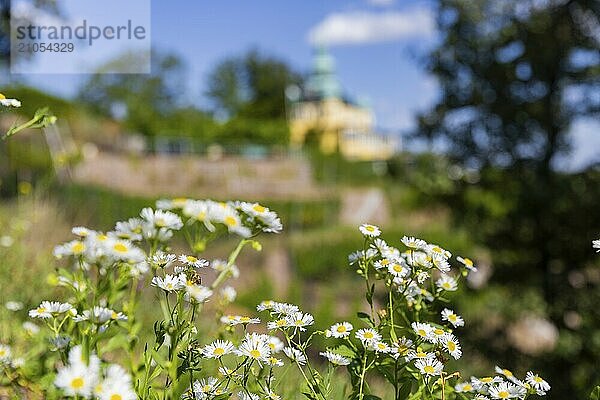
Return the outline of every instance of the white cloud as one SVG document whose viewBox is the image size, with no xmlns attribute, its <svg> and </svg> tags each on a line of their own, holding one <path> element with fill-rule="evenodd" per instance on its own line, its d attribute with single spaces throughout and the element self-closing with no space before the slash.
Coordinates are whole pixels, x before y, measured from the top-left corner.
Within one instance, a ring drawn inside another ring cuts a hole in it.
<svg viewBox="0 0 600 400">
<path fill-rule="evenodd" d="M 397 0 L 367 0 L 369 4 L 376 6 L 385 7 L 393 5 L 396 1 Z"/>
<path fill-rule="evenodd" d="M 373 12 L 358 11 L 334 13 L 329 15 L 309 32 L 308 39 L 313 44 L 341 45 L 348 44 L 359 44 L 399 40 L 414 37 L 431 36 L 435 30 L 435 23 L 431 11 L 425 8 L 416 8 L 405 11 Z"/>
</svg>

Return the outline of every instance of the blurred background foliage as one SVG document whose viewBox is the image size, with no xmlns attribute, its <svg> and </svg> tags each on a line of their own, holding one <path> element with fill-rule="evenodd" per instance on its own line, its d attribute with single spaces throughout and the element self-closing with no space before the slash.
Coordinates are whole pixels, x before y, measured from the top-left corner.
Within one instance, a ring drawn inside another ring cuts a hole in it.
<svg viewBox="0 0 600 400">
<path fill-rule="evenodd" d="M 464 373 L 483 374 L 497 364 L 521 374 L 533 368 L 553 384 L 549 399 L 586 398 L 600 379 L 597 363 L 600 356 L 600 263 L 590 244 L 600 236 L 600 167 L 597 163 L 575 173 L 559 169 L 560 157 L 568 157 L 571 140 L 569 129 L 577 117 L 597 118 L 600 111 L 599 3 L 593 0 L 545 1 L 437 0 L 436 7 L 441 40 L 422 65 L 437 78 L 443 90 L 436 104 L 418 116 L 418 127 L 410 136 L 415 141 L 428 144 L 428 152 L 402 152 L 386 162 L 351 162 L 338 154 L 324 155 L 308 143 L 301 156 L 286 150 L 289 138 L 284 91 L 290 84 L 301 84 L 305 76 L 279 58 L 255 49 L 220 61 L 206 78 L 210 103 L 203 108 L 181 94 L 188 78 L 185 63 L 178 55 L 155 51 L 150 75 L 93 75 L 85 82 L 75 100 L 62 99 L 16 83 L 1 89 L 23 100 L 23 116 L 47 104 L 69 127 L 82 155 L 87 142 L 113 151 L 121 135 L 137 134 L 149 139 L 149 153 L 163 137 L 187 138 L 208 152 L 209 145 L 233 146 L 252 156 L 282 153 L 307 160 L 316 186 L 326 194 L 309 199 L 296 196 L 260 200 L 281 214 L 287 233 L 264 244 L 265 252 L 240 259 L 243 274 L 253 276 L 238 283 L 242 312 L 251 312 L 257 302 L 271 296 L 308 305 L 323 329 L 327 322 L 352 316 L 364 304 L 354 296 L 360 283 L 346 261 L 349 253 L 362 245 L 357 231 L 339 218 L 352 191 L 374 188 L 383 193 L 390 210 L 381 223 L 387 239 L 396 243 L 404 233 L 422 237 L 431 242 L 437 242 L 457 254 L 474 258 L 480 267 L 480 276 L 453 299 L 469 327 L 460 333 L 466 360 Z M 0 246 L 0 301 L 19 299 L 29 306 L 38 302 L 45 290 L 40 278 L 52 273 L 51 247 L 68 236 L 69 226 L 81 224 L 100 229 L 110 229 L 114 221 L 134 215 L 161 195 L 141 196 L 88 185 L 59 182 L 43 135 L 31 132 L 0 144 Z M 8 2 L 0 0 L 2 24 L 6 24 Z M 269 266 L 289 263 L 289 269 L 277 280 L 280 270 Z M 0 34 L 0 53 L 5 61 L 9 52 Z M 6 116 L 5 124 L 24 117 Z M 228 200 L 226 189 L 218 200 Z M 32 282 L 24 287 L 13 282 Z"/>
</svg>

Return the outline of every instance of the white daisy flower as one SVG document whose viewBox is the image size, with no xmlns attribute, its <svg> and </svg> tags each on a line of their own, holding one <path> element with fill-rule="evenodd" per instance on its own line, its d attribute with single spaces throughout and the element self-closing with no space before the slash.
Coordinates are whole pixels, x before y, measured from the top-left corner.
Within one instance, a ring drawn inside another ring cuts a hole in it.
<svg viewBox="0 0 600 400">
<path fill-rule="evenodd" d="M 426 358 L 424 359 L 419 359 L 415 361 L 415 367 L 417 367 L 422 375 L 433 376 L 440 375 L 443 370 L 443 364 L 435 358 Z"/>
<path fill-rule="evenodd" d="M 257 203 L 251 203 L 241 202 L 239 206 L 243 212 L 257 220 L 262 227 L 261 228 L 263 232 L 278 233 L 283 229 L 282 223 L 276 213 L 261 205 Z"/>
<path fill-rule="evenodd" d="M 99 400 L 136 400 L 137 396 L 133 388 L 131 377 L 120 365 L 112 364 L 107 369 L 105 379 L 95 387 L 94 393 Z"/>
<path fill-rule="evenodd" d="M 274 312 L 281 315 L 290 315 L 298 313 L 300 311 L 298 306 L 292 304 L 284 303 L 279 303 L 277 302 L 273 304 L 272 308 L 273 312 Z"/>
<path fill-rule="evenodd" d="M 325 332 L 326 337 L 343 338 L 348 337 L 353 329 L 353 325 L 348 322 L 342 322 L 334 324 L 328 329 Z"/>
<path fill-rule="evenodd" d="M 141 210 L 140 217 L 158 229 L 163 228 L 171 230 L 178 230 L 183 227 L 183 223 L 179 216 L 169 211 L 159 210 L 152 210 L 152 208 L 147 207 Z"/>
<path fill-rule="evenodd" d="M 312 315 L 308 313 L 297 312 L 286 317 L 289 326 L 296 327 L 300 329 L 300 331 L 306 331 L 306 326 L 314 325 L 314 319 Z"/>
<path fill-rule="evenodd" d="M 55 385 L 63 390 L 69 396 L 77 396 L 90 397 L 94 388 L 98 382 L 99 375 L 100 361 L 94 354 L 89 354 L 89 363 L 86 364 L 83 354 L 81 346 L 74 346 L 69 353 L 69 364 L 59 370 L 55 379 Z"/>
<path fill-rule="evenodd" d="M 461 393 L 469 392 L 473 392 L 474 390 L 474 388 L 470 382 L 460 382 L 462 383 L 457 383 L 454 388 L 456 392 Z"/>
<path fill-rule="evenodd" d="M 280 318 L 274 321 L 271 321 L 267 323 L 267 329 L 272 330 L 285 328 L 290 327 L 288 319 L 284 317 L 285 318 Z"/>
<path fill-rule="evenodd" d="M 592 241 L 592 245 L 594 249 L 597 249 L 596 252 L 600 252 L 600 239 L 596 240 L 594 240 Z"/>
<path fill-rule="evenodd" d="M 441 312 L 441 316 L 443 321 L 446 321 L 453 325 L 451 326 L 457 327 L 464 326 L 464 320 L 452 310 L 447 308 L 444 308 Z"/>
<path fill-rule="evenodd" d="M 373 350 L 378 353 L 388 353 L 392 351 L 389 345 L 386 343 L 382 341 L 378 341 L 372 344 L 372 346 Z"/>
<path fill-rule="evenodd" d="M 467 269 L 473 272 L 477 271 L 477 269 L 474 265 L 473 261 L 471 259 L 458 256 L 457 258 L 456 258 L 458 262 L 462 263 Z"/>
<path fill-rule="evenodd" d="M 363 224 L 359 227 L 359 231 L 365 236 L 370 237 L 376 237 L 380 236 L 381 232 L 380 228 L 374 225 L 367 224 Z"/>
<path fill-rule="evenodd" d="M 0 365 L 9 363 L 11 359 L 11 353 L 12 355 L 11 347 L 7 345 L 0 343 Z"/>
<path fill-rule="evenodd" d="M 164 278 L 156 276 L 152 278 L 151 285 L 157 287 L 169 293 L 171 292 L 180 290 L 186 288 L 187 279 L 184 274 L 174 275 L 166 274 Z"/>
<path fill-rule="evenodd" d="M 74 240 L 55 247 L 53 253 L 54 256 L 59 259 L 68 256 L 81 256 L 85 252 L 87 248 L 84 242 L 80 240 Z"/>
<path fill-rule="evenodd" d="M 264 301 L 263 301 L 256 307 L 259 312 L 267 310 L 271 310 L 275 304 L 276 303 L 272 300 L 266 300 Z"/>
<path fill-rule="evenodd" d="M 177 209 L 181 209 L 191 200 L 189 200 L 185 198 L 175 198 L 173 199 L 161 199 L 157 200 L 156 205 L 157 209 L 168 210 Z"/>
<path fill-rule="evenodd" d="M 544 393 L 550 390 L 551 386 L 542 378 L 537 374 L 535 374 L 531 371 L 528 371 L 526 375 L 525 381 L 529 384 L 539 393 Z"/>
<path fill-rule="evenodd" d="M 73 308 L 71 304 L 69 303 L 52 302 L 48 301 L 42 301 L 40 305 L 35 309 L 29 310 L 29 316 L 33 318 L 40 318 L 45 319 L 52 318 L 56 314 L 62 314 L 68 312 L 72 312 Z"/>
<path fill-rule="evenodd" d="M 217 389 L 218 379 L 214 377 L 208 377 L 202 379 L 199 381 L 195 381 L 193 385 L 193 389 L 195 397 L 199 399 L 203 399 L 212 398 L 213 392 Z"/>
<path fill-rule="evenodd" d="M 447 291 L 456 291 L 458 287 L 458 285 L 456 279 L 448 275 L 444 274 L 442 274 L 440 278 L 436 281 L 436 285 L 441 289 Z"/>
<path fill-rule="evenodd" d="M 222 288 L 220 292 L 221 297 L 224 302 L 227 303 L 231 303 L 235 300 L 237 296 L 237 292 L 234 288 L 230 286 L 225 286 L 227 287 Z"/>
<path fill-rule="evenodd" d="M 460 344 L 457 338 L 453 334 L 449 333 L 445 333 L 439 340 L 439 344 L 440 342 L 448 352 L 454 359 L 458 359 L 461 357 L 462 353 Z"/>
<path fill-rule="evenodd" d="M 489 386 L 492 385 L 503 382 L 502 378 L 498 376 L 493 376 L 495 377 L 483 377 L 479 378 L 475 377 L 471 377 L 471 383 L 474 388 L 478 391 L 482 392 L 487 393 L 488 389 Z"/>
<path fill-rule="evenodd" d="M 403 244 L 407 247 L 412 248 L 410 249 L 421 250 L 426 249 L 428 245 L 427 244 L 424 240 L 413 237 L 404 236 L 401 240 Z"/>
<path fill-rule="evenodd" d="M 365 328 L 358 330 L 355 335 L 355 337 L 361 341 L 365 347 L 366 347 L 381 340 L 381 336 L 378 332 L 373 329 L 369 328 Z"/>
<path fill-rule="evenodd" d="M 451 267 L 449 263 L 445 257 L 439 254 L 433 254 L 432 258 L 431 259 L 433 264 L 440 272 L 445 273 L 450 271 Z"/>
<path fill-rule="evenodd" d="M 32 335 L 39 333 L 40 329 L 41 328 L 37 325 L 29 321 L 25 321 L 22 325 L 23 329 L 25 330 L 27 334 Z"/>
<path fill-rule="evenodd" d="M 296 362 L 297 364 L 302 366 L 306 364 L 306 358 L 305 356 L 300 350 L 289 347 L 284 347 L 283 351 L 287 357 L 291 360 Z"/>
<path fill-rule="evenodd" d="M 221 323 L 227 324 L 231 326 L 240 325 L 257 324 L 261 323 L 259 318 L 253 318 L 245 316 L 231 315 L 225 315 L 227 316 L 222 316 L 220 319 Z"/>
<path fill-rule="evenodd" d="M 213 358 L 217 359 L 227 354 L 233 353 L 236 347 L 230 341 L 224 340 L 217 340 L 203 347 L 201 351 L 204 357 L 209 358 Z"/>
<path fill-rule="evenodd" d="M 0 105 L 1 105 L 5 107 L 11 107 L 16 108 L 21 107 L 21 103 L 19 100 L 12 98 L 7 98 L 2 94 L 0 92 Z"/>
<path fill-rule="evenodd" d="M 319 354 L 324 357 L 326 357 L 329 361 L 330 362 L 335 365 L 342 366 L 349 365 L 351 362 L 351 360 L 338 354 L 334 353 L 330 351 L 325 351 L 327 352 L 320 352 Z"/>
<path fill-rule="evenodd" d="M 9 301 L 5 303 L 5 307 L 7 310 L 15 312 L 20 310 L 23 309 L 23 304 L 22 302 L 14 301 Z"/>
<path fill-rule="evenodd" d="M 508 382 L 501 382 L 497 385 L 490 385 L 488 389 L 490 395 L 492 399 L 506 399 L 515 398 L 514 394 L 516 386 Z"/>
<path fill-rule="evenodd" d="M 273 354 L 278 353 L 283 350 L 284 346 L 283 342 L 278 338 L 279 337 L 268 335 L 262 335 L 262 337 L 267 343 L 271 350 L 272 355 Z"/>
<path fill-rule="evenodd" d="M 267 362 L 270 357 L 271 353 L 270 348 L 264 339 L 259 335 L 255 333 L 250 334 L 246 334 L 244 341 L 241 344 L 236 352 L 237 356 L 247 357 L 260 363 Z"/>
<path fill-rule="evenodd" d="M 208 261 L 203 259 L 199 259 L 194 256 L 190 255 L 183 255 L 183 254 L 178 257 L 179 262 L 180 262 L 187 266 L 195 268 L 201 268 L 206 267 L 210 264 L 209 263 Z"/>
<path fill-rule="evenodd" d="M 213 291 L 206 287 L 202 285 L 190 284 L 192 285 L 186 284 L 186 300 L 189 301 L 192 299 L 199 303 L 204 303 L 213 295 Z"/>
<path fill-rule="evenodd" d="M 426 323 L 414 322 L 411 325 L 411 326 L 413 330 L 417 335 L 418 336 L 426 340 L 430 341 L 432 340 L 434 336 L 433 332 L 435 328 L 431 325 Z"/>
<path fill-rule="evenodd" d="M 506 378 L 514 383 L 516 383 L 520 382 L 514 375 L 510 370 L 502 368 L 498 366 L 495 366 L 495 372 L 498 374 L 502 375 Z"/>
<path fill-rule="evenodd" d="M 139 241 L 144 238 L 143 234 L 145 229 L 144 224 L 145 222 L 140 218 L 131 218 L 126 221 L 120 221 L 116 223 L 115 228 L 115 235 L 119 238 L 128 240 L 133 241 Z"/>
<path fill-rule="evenodd" d="M 395 277 L 402 278 L 403 278 L 410 274 L 410 270 L 408 266 L 403 263 L 399 261 L 393 261 L 393 262 L 389 264 L 387 268 L 389 273 Z"/>
<path fill-rule="evenodd" d="M 272 356 L 267 360 L 267 364 L 271 366 L 277 366 L 279 367 L 284 365 L 283 361 L 282 360 Z"/>
<path fill-rule="evenodd" d="M 149 261 L 152 266 L 156 268 L 160 268 L 165 269 L 170 267 L 177 260 L 177 256 L 174 254 L 168 254 L 161 251 L 156 253 Z"/>
</svg>

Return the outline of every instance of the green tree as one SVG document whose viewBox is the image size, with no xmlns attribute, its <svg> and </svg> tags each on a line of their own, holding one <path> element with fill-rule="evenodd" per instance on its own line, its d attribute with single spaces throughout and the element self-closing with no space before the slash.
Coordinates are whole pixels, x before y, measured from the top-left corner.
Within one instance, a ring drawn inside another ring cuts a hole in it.
<svg viewBox="0 0 600 400">
<path fill-rule="evenodd" d="M 442 34 L 440 44 L 430 55 L 428 68 L 438 78 L 442 88 L 442 97 L 433 108 L 419 117 L 419 137 L 440 142 L 447 147 L 449 157 L 454 163 L 478 169 L 480 180 L 477 185 L 464 181 L 442 199 L 450 205 L 457 221 L 466 224 L 473 229 L 477 237 L 493 251 L 497 282 L 509 284 L 515 295 L 533 287 L 540 287 L 548 315 L 559 329 L 563 340 L 555 353 L 543 359 L 545 370 L 555 384 L 554 395 L 561 399 L 577 392 L 582 399 L 594 380 L 600 379 L 593 360 L 600 357 L 600 349 L 590 342 L 599 334 L 598 312 L 593 306 L 578 310 L 584 317 L 583 326 L 576 329 L 565 323 L 565 314 L 577 304 L 590 305 L 581 298 L 597 299 L 597 289 L 584 285 L 583 292 L 574 290 L 567 279 L 573 272 L 578 273 L 593 260 L 589 245 L 600 225 L 600 211 L 593 204 L 593 195 L 599 192 L 598 171 L 592 169 L 576 176 L 555 171 L 558 156 L 568 154 L 570 126 L 578 118 L 600 114 L 600 100 L 596 94 L 600 88 L 600 43 L 595 29 L 600 23 L 600 8 L 597 1 L 580 0 L 539 2 L 535 1 L 492 1 L 439 0 L 438 23 Z"/>
<path fill-rule="evenodd" d="M 208 76 L 208 88 L 206 94 L 213 104 L 216 111 L 229 118 L 240 117 L 254 119 L 285 119 L 285 103 L 284 92 L 286 87 L 293 83 L 299 83 L 300 77 L 290 66 L 283 61 L 271 56 L 267 56 L 253 50 L 240 57 L 231 57 L 219 63 Z"/>
<path fill-rule="evenodd" d="M 150 74 L 106 74 L 100 73 L 93 75 L 83 84 L 78 94 L 78 99 L 89 106 L 93 110 L 102 114 L 122 119 L 127 128 L 149 136 L 159 134 L 157 120 L 167 117 L 184 104 L 185 72 L 185 67 L 182 60 L 176 55 L 153 52 Z M 136 55 L 128 54 L 110 62 L 114 63 L 124 63 L 135 62 Z"/>
</svg>

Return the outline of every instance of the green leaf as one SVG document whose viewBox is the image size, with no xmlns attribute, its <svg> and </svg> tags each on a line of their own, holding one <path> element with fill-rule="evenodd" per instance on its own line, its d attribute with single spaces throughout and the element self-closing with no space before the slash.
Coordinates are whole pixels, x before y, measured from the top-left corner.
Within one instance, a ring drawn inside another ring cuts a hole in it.
<svg viewBox="0 0 600 400">
<path fill-rule="evenodd" d="M 333 352 L 342 356 L 352 359 L 356 357 L 356 355 L 355 351 L 346 345 L 340 345 L 340 346 L 333 348 L 332 351 Z"/>
<path fill-rule="evenodd" d="M 369 314 L 362 312 L 357 312 L 357 317 L 365 321 L 370 325 L 372 325 L 372 322 L 370 317 Z"/>
<path fill-rule="evenodd" d="M 589 400 L 600 400 L 600 386 L 597 386 L 592 392 L 590 395 L 590 396 Z"/>
</svg>

